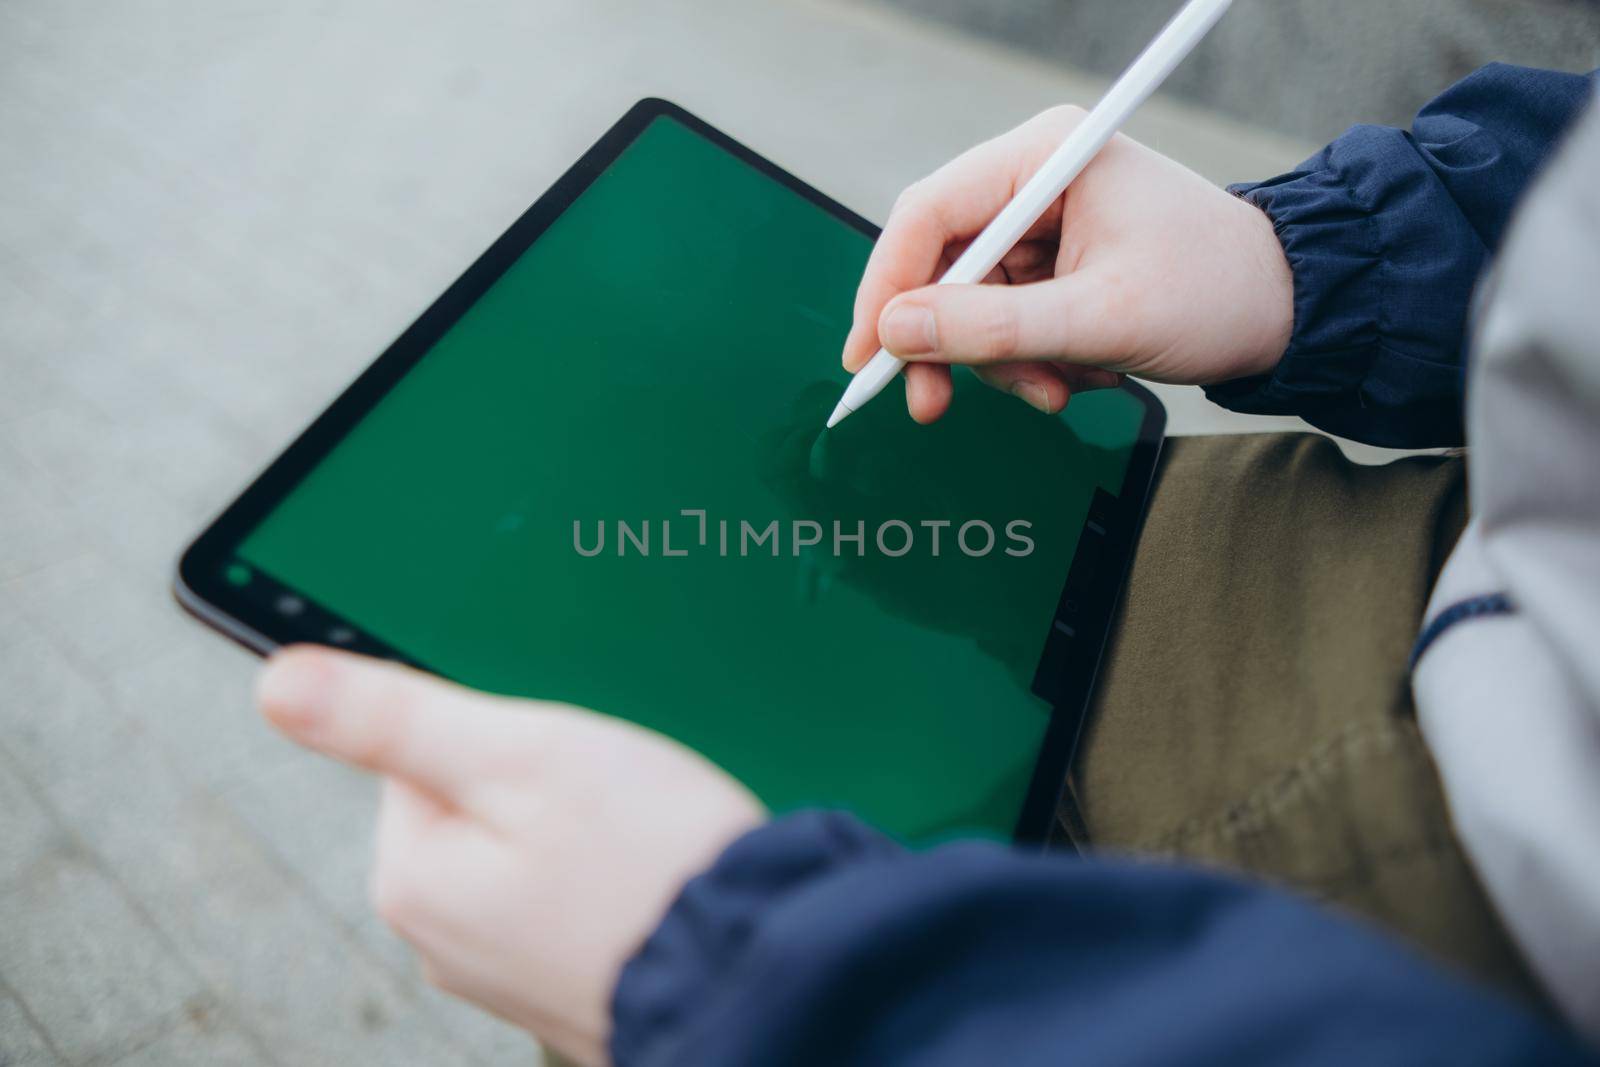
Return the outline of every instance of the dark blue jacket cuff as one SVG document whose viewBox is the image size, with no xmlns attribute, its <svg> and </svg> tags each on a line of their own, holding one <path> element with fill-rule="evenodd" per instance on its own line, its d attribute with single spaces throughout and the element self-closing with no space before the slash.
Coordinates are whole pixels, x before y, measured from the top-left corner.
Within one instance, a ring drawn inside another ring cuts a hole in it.
<svg viewBox="0 0 1600 1067">
<path fill-rule="evenodd" d="M 1214 385 L 1206 393 L 1222 406 L 1248 413 L 1299 415 L 1327 431 L 1374 444 L 1398 447 L 1449 446 L 1464 442 L 1462 406 L 1467 329 L 1473 289 L 1506 224 L 1514 204 L 1590 94 L 1591 82 L 1581 76 L 1495 64 L 1468 77 L 1422 109 L 1411 131 L 1358 125 L 1288 175 L 1230 189 L 1270 216 L 1293 272 L 1295 325 L 1289 346 L 1273 374 Z"/>
</svg>

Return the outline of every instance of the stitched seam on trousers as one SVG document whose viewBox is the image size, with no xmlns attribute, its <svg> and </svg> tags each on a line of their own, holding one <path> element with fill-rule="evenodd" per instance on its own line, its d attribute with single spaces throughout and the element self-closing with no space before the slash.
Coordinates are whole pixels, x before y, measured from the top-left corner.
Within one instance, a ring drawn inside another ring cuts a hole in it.
<svg viewBox="0 0 1600 1067">
<path fill-rule="evenodd" d="M 1138 847 L 1163 852 L 1174 852 L 1185 842 L 1211 836 L 1225 843 L 1232 843 L 1247 834 L 1257 832 L 1269 826 L 1272 818 L 1302 802 L 1308 794 L 1331 781 L 1336 771 L 1356 757 L 1386 754 L 1399 748 L 1401 729 L 1400 723 L 1385 720 L 1372 723 L 1355 724 L 1319 745 L 1267 783 L 1257 787 L 1242 799 L 1226 807 L 1222 812 L 1190 820 Z"/>
</svg>

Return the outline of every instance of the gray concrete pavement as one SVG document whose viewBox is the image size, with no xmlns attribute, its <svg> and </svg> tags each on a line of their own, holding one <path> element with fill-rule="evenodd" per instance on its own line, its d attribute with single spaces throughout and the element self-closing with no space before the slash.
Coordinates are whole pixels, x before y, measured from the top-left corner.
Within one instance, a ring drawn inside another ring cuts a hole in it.
<svg viewBox="0 0 1600 1067">
<path fill-rule="evenodd" d="M 1501 62 L 1578 72 L 1600 67 L 1600 5 L 1590 0 L 1327 0 L 1237 0 L 1231 11 L 1167 86 L 1173 94 L 1287 133 L 1326 142 L 1354 123 L 1408 124 L 1418 109 L 1447 86 L 1486 63 Z M 1178 7 L 1178 0 L 1145 3 L 1105 0 L 872 0 L 984 33 L 1053 60 L 1110 75 L 1120 69 Z"/>
<path fill-rule="evenodd" d="M 369 781 L 290 749 L 249 712 L 253 659 L 181 615 L 166 592 L 171 565 L 183 542 L 637 96 L 669 95 L 866 213 L 880 218 L 897 190 L 960 149 L 1056 101 L 1090 99 L 1100 83 L 891 13 L 826 2 L 653 2 L 428 4 L 419 0 L 90 4 L 76 0 L 14 0 L 0 6 L 0 754 L 0 1064 L 524 1064 L 538 1052 L 520 1033 L 426 988 L 409 953 L 369 916 L 364 887 L 375 792 Z M 1307 148 L 1171 102 L 1156 102 L 1133 132 L 1220 181 L 1274 172 Z M 1239 428 L 1187 390 L 1167 390 L 1179 432 Z"/>
</svg>

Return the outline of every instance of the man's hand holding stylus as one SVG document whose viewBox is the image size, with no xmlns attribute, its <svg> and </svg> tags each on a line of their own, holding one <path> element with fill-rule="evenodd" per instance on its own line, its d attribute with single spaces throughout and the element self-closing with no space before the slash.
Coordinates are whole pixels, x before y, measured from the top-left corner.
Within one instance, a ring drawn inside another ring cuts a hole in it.
<svg viewBox="0 0 1600 1067">
<path fill-rule="evenodd" d="M 843 363 L 856 372 L 881 345 L 910 362 L 905 372 L 908 408 L 919 422 L 933 422 L 945 412 L 952 396 L 948 364 L 970 364 L 981 379 L 1046 411 L 1061 410 L 1071 393 L 1115 384 L 1124 372 L 1163 382 L 1202 384 L 1269 372 L 1287 346 L 1293 323 L 1293 283 L 1286 257 L 1265 215 L 1180 165 L 1124 136 L 1112 140 L 982 285 L 931 285 L 1080 121 L 1083 111 L 1061 106 L 972 149 L 904 192 L 893 209 L 861 282 Z"/>
<path fill-rule="evenodd" d="M 258 700 L 264 715 L 292 740 L 384 778 L 371 889 L 375 905 L 387 922 L 419 951 L 430 980 L 532 1032 L 550 1046 L 583 1063 L 603 1063 L 610 1025 L 609 1001 L 621 966 L 653 929 L 686 881 L 709 865 L 734 838 L 765 820 L 765 810 L 742 785 L 695 753 L 653 732 L 613 718 L 569 706 L 488 696 L 388 663 L 308 646 L 275 655 L 259 679 Z"/>
</svg>

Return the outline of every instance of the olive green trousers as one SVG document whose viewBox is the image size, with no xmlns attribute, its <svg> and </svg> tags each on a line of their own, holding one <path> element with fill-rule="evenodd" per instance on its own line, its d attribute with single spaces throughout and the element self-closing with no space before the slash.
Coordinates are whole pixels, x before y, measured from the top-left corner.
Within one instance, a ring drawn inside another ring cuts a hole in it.
<svg viewBox="0 0 1600 1067">
<path fill-rule="evenodd" d="M 1465 463 L 1454 457 L 1407 458 L 1381 467 L 1354 465 L 1326 438 L 1307 433 L 1171 439 L 1167 442 L 1145 524 L 1060 813 L 1061 833 L 1081 848 L 1174 857 L 1254 875 L 1295 889 L 1386 926 L 1437 958 L 1509 990 L 1536 997 L 1535 989 L 1454 838 L 1441 786 L 1415 721 L 1406 663 L 1434 580 L 1466 521 Z"/>
</svg>

